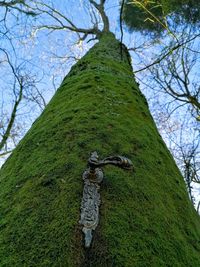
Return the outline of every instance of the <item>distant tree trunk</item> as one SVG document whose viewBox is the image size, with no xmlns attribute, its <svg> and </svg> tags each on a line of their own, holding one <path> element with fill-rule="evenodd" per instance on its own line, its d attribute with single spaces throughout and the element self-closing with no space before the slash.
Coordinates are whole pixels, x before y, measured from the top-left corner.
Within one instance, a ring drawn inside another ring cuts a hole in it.
<svg viewBox="0 0 200 267">
<path fill-rule="evenodd" d="M 129 55 L 125 47 L 121 50 L 120 44 L 110 32 L 102 36 L 97 44 L 74 66 L 64 80 L 56 94 L 41 115 L 4 165 L 0 173 L 1 186 L 0 191 L 1 202 L 0 206 L 0 266 L 67 266 L 71 267 L 78 266 L 140 267 L 151 266 L 189 266 L 194 267 L 200 266 L 200 220 L 188 197 L 183 179 L 172 157 L 159 134 L 149 112 L 146 100 L 138 88 L 133 76 Z M 100 223 L 95 232 L 91 248 L 84 249 L 84 238 L 79 224 L 80 214 L 80 207 L 83 187 L 82 174 L 86 167 L 88 157 L 95 149 L 101 158 L 111 155 L 124 155 L 131 159 L 135 169 L 129 172 L 108 166 L 104 169 L 105 176 L 101 189 Z"/>
</svg>

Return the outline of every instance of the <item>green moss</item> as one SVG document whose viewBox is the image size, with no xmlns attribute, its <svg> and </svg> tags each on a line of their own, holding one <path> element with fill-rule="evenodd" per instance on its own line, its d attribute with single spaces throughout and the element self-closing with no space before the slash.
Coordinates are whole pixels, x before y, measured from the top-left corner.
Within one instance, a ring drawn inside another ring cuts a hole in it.
<svg viewBox="0 0 200 267">
<path fill-rule="evenodd" d="M 111 34 L 103 37 L 73 68 L 41 116 L 37 120 L 3 167 L 0 173 L 0 195 L 1 199 L 0 208 L 0 266 L 70 266 L 93 266 L 137 267 L 154 266 L 186 266 L 196 267 L 200 266 L 200 221 L 188 198 L 183 180 L 171 156 L 157 131 L 149 111 L 145 98 L 140 92 L 133 78 L 132 70 L 125 49 L 121 60 L 119 44 Z M 86 167 L 87 160 L 90 153 L 96 149 L 101 157 L 118 154 L 128 156 L 133 162 L 135 171 L 129 172 L 111 167 L 105 167 L 105 178 L 101 188 L 102 202 L 100 213 L 100 224 L 95 233 L 92 248 L 88 251 L 84 250 L 81 229 L 78 223 L 80 215 L 80 206 L 83 186 L 81 176 Z"/>
</svg>

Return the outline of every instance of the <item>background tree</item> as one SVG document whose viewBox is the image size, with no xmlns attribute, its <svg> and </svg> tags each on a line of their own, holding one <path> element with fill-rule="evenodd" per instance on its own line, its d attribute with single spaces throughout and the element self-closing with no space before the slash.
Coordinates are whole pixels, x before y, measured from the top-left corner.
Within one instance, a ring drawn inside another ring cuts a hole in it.
<svg viewBox="0 0 200 267">
<path fill-rule="evenodd" d="M 155 34 L 161 34 L 166 29 L 169 33 L 173 33 L 170 28 L 178 25 L 186 23 L 193 24 L 194 27 L 198 26 L 200 17 L 199 6 L 198 1 L 182 0 L 177 1 L 169 0 L 165 1 L 161 0 L 152 1 L 146 0 L 134 0 L 130 1 L 125 1 L 124 10 L 124 14 L 123 18 L 130 30 L 143 31 L 147 33 L 151 32 Z"/>
</svg>

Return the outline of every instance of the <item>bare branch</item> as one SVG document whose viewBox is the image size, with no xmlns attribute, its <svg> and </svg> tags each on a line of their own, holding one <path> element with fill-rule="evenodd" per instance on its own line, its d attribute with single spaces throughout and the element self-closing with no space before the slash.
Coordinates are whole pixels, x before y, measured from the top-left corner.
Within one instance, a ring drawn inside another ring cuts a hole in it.
<svg viewBox="0 0 200 267">
<path fill-rule="evenodd" d="M 78 27 L 67 17 L 57 10 L 53 8 L 49 5 L 41 2 L 35 2 L 34 0 L 34 3 L 38 6 L 36 7 L 29 7 L 31 8 L 37 12 L 38 10 L 41 14 L 45 14 L 47 15 L 57 22 L 60 25 L 42 25 L 36 28 L 38 29 L 35 30 L 47 29 L 55 31 L 56 30 L 68 30 L 73 32 L 87 34 L 85 35 L 92 34 L 98 34 L 98 30 L 95 26 L 92 28 L 87 29 Z"/>
<path fill-rule="evenodd" d="M 104 25 L 103 30 L 103 32 L 109 32 L 109 28 L 110 28 L 109 24 L 109 20 L 105 12 L 104 6 L 105 2 L 105 0 L 101 0 L 100 3 L 101 4 L 97 4 L 94 0 L 89 0 L 90 3 L 97 9 L 100 14 Z"/>
<path fill-rule="evenodd" d="M 0 153 L 0 157 L 4 157 L 9 154 L 12 153 L 12 150 L 8 150 L 10 151 L 6 151 L 2 153 Z"/>
<path fill-rule="evenodd" d="M 6 13 L 8 8 L 10 9 L 14 9 L 20 12 L 30 16 L 34 16 L 38 15 L 37 13 L 32 11 L 27 8 L 29 6 L 27 5 L 26 4 L 24 0 L 13 0 L 9 2 L 4 1 L 0 1 L 0 7 L 5 7 L 6 9 Z"/>
<path fill-rule="evenodd" d="M 121 42 L 120 40 L 121 46 L 120 48 L 121 50 L 120 49 L 121 57 L 122 59 L 122 51 L 123 36 L 123 31 L 122 22 L 122 18 L 124 6 L 125 0 L 122 0 L 120 11 L 120 24 L 121 38 Z"/>
<path fill-rule="evenodd" d="M 181 43 L 179 43 L 173 47 L 169 49 L 170 50 L 163 55 L 150 64 L 136 71 L 134 71 L 134 75 L 135 74 L 137 73 L 145 70 L 148 69 L 153 66 L 160 63 L 161 61 L 174 52 L 174 51 L 190 42 L 199 37 L 200 37 L 200 34 L 198 34 L 192 37 L 192 38 L 185 41 Z M 136 50 L 134 49 L 136 48 L 130 48 L 127 50 L 132 51 Z"/>
</svg>

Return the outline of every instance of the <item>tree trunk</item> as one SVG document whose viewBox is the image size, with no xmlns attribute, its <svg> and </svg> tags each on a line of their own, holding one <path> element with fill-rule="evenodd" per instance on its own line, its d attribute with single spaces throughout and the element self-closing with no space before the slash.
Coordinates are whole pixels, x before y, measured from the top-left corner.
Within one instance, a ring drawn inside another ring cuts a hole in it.
<svg viewBox="0 0 200 267">
<path fill-rule="evenodd" d="M 133 76 L 129 55 L 124 45 L 121 53 L 120 43 L 109 33 L 103 35 L 98 43 L 74 66 L 64 80 L 56 94 L 2 168 L 0 175 L 1 186 L 0 191 L 1 202 L 0 215 L 0 266 L 38 266 L 67 266 L 71 267 L 78 266 L 140 267 L 151 266 L 188 266 L 195 267 L 200 266 L 200 220 L 188 198 L 183 179 L 172 157 L 159 134 L 149 112 L 147 102 L 139 90 Z M 87 160 L 91 152 L 96 150 L 101 158 L 111 155 L 123 155 L 132 160 L 135 170 L 127 171 L 111 166 L 104 167 L 104 180 L 100 191 L 101 195 L 100 218 L 99 225 L 94 233 L 92 244 L 89 249 L 84 249 L 84 237 L 79 224 L 80 216 L 80 209 L 83 187 L 82 174 L 86 168 Z"/>
</svg>

